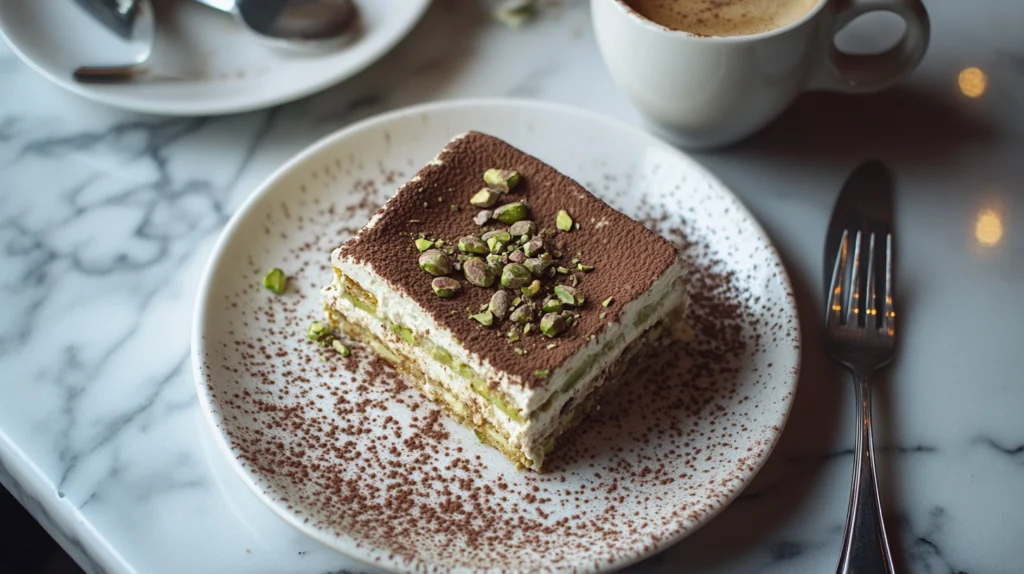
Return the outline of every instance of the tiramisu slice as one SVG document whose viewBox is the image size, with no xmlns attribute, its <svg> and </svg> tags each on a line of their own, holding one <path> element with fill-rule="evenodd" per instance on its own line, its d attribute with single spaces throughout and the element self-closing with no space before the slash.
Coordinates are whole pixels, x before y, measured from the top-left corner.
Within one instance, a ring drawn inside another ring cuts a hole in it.
<svg viewBox="0 0 1024 574">
<path fill-rule="evenodd" d="M 538 471 L 557 438 L 597 404 L 598 391 L 621 379 L 631 358 L 656 345 L 667 320 L 677 320 L 686 300 L 683 265 L 671 243 L 605 204 L 557 170 L 491 136 L 473 132 L 456 137 L 377 212 L 357 236 L 333 251 L 334 281 L 322 291 L 331 327 L 365 343 L 394 365 L 429 398 L 446 407 L 454 418 L 475 430 L 478 437 L 521 465 Z M 330 337 L 323 328 L 310 333 L 313 338 Z"/>
</svg>

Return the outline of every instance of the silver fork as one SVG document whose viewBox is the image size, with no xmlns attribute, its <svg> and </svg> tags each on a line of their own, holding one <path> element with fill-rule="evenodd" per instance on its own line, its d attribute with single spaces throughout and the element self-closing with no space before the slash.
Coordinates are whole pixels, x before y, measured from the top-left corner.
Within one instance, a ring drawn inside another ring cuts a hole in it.
<svg viewBox="0 0 1024 574">
<path fill-rule="evenodd" d="M 828 353 L 853 373 L 858 406 L 857 415 L 859 429 L 856 440 L 854 474 L 838 574 L 893 573 L 892 561 L 884 526 L 877 484 L 874 460 L 870 375 L 891 361 L 895 351 L 895 313 L 893 307 L 892 257 L 892 234 L 888 230 L 876 232 L 847 229 L 843 230 L 831 278 L 826 316 L 826 340 Z M 884 274 L 884 292 L 879 303 L 876 290 L 880 272 Z M 862 247 L 866 239 L 866 280 L 862 280 Z M 883 257 L 876 257 L 876 251 L 883 251 Z M 862 297 L 862 288 L 866 290 L 866 296 Z"/>
</svg>

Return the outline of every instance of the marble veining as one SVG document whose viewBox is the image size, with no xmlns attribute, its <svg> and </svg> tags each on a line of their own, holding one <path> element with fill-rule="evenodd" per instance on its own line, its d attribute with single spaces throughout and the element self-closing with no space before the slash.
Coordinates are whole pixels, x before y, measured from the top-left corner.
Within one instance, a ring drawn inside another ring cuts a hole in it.
<svg viewBox="0 0 1024 574">
<path fill-rule="evenodd" d="M 516 32 L 489 21 L 485 3 L 437 0 L 413 33 L 381 61 L 355 78 L 320 94 L 270 110 L 220 118 L 170 119 L 114 111 L 58 90 L 0 46 L 0 417 L 0 478 L 88 572 L 358 573 L 375 572 L 305 538 L 257 501 L 222 459 L 199 416 L 188 363 L 189 331 L 196 286 L 213 242 L 231 214 L 262 179 L 289 157 L 321 136 L 373 114 L 427 100 L 508 95 L 571 103 L 641 126 L 640 118 L 613 86 L 596 50 L 585 0 L 549 1 L 540 21 Z M 820 344 L 821 244 L 831 203 L 848 171 L 870 154 L 889 162 L 897 176 L 897 235 L 903 315 L 900 352 L 880 386 L 876 406 L 879 473 L 899 571 L 919 573 L 1016 573 L 1023 562 L 1024 507 L 1019 494 L 1024 475 L 1024 395 L 1017 356 L 1022 345 L 1024 235 L 1019 227 L 1024 183 L 1021 97 L 1024 86 L 1024 42 L 1014 23 L 1024 22 L 1024 4 L 1000 0 L 977 6 L 951 0 L 927 2 L 933 21 L 932 45 L 921 67 L 904 86 L 873 97 L 805 96 L 773 126 L 733 149 L 695 156 L 736 192 L 760 219 L 782 252 L 801 302 L 805 354 L 796 405 L 780 445 L 754 482 L 726 511 L 688 539 L 627 571 L 632 572 L 788 573 L 832 571 L 838 554 L 852 465 L 853 392 L 840 370 L 825 357 Z M 959 71 L 972 66 L 987 74 L 987 88 L 970 97 L 957 86 Z M 998 236 L 979 229 L 981 214 L 999 221 Z"/>
</svg>

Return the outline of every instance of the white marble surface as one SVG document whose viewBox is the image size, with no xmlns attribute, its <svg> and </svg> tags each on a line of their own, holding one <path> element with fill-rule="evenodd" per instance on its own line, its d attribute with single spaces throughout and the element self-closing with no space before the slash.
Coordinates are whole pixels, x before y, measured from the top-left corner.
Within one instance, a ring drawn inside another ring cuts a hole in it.
<svg viewBox="0 0 1024 574">
<path fill-rule="evenodd" d="M 490 22 L 477 1 L 437 1 L 414 34 L 369 71 L 322 94 L 277 109 L 218 119 L 165 119 L 117 112 L 63 93 L 0 47 L 0 402 L 0 478 L 89 572 L 292 573 L 365 572 L 362 567 L 302 536 L 262 506 L 207 444 L 187 362 L 190 310 L 202 266 L 221 226 L 256 184 L 285 159 L 324 134 L 371 114 L 422 101 L 470 96 L 512 96 L 568 102 L 637 124 L 639 117 L 613 86 L 596 50 L 585 1 L 556 2 L 534 26 L 514 33 Z M 739 500 L 700 532 L 630 572 L 828 572 L 835 567 L 848 494 L 853 438 L 853 392 L 820 348 L 821 244 L 831 204 L 847 172 L 868 155 L 885 159 L 898 175 L 899 280 L 902 291 L 901 350 L 878 396 L 880 462 L 891 536 L 902 571 L 920 573 L 1016 573 L 1024 562 L 1024 380 L 1020 367 L 1024 313 L 1024 162 L 1024 2 L 932 0 L 933 44 L 920 70 L 903 87 L 867 98 L 808 95 L 766 131 L 736 148 L 696 156 L 751 207 L 777 242 L 797 286 L 806 338 L 803 377 L 790 423 L 769 464 Z M 973 65 L 988 75 L 987 91 L 970 99 L 958 89 L 958 73 Z M 1003 232 L 992 246 L 979 240 L 993 238 L 997 220 Z"/>
</svg>

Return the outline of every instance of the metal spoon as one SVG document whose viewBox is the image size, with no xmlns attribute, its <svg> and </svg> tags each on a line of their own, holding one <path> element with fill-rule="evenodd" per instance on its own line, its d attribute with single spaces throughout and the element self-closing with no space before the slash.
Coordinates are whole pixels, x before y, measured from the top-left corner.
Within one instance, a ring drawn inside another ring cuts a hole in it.
<svg viewBox="0 0 1024 574">
<path fill-rule="evenodd" d="M 135 47 L 137 51 L 134 61 L 127 64 L 115 65 L 95 65 L 81 66 L 73 71 L 73 78 L 77 81 L 85 83 L 113 83 L 127 80 L 148 72 L 146 63 L 152 56 L 156 33 L 156 27 L 154 11 L 150 0 L 133 0 L 130 7 L 134 14 L 133 19 L 124 21 L 125 30 L 117 32 L 127 41 L 127 45 Z M 109 27 L 109 23 L 103 22 Z"/>
<path fill-rule="evenodd" d="M 205 5 L 233 15 L 238 22 L 265 40 L 279 46 L 294 48 L 320 48 L 334 45 L 347 36 L 358 17 L 358 9 L 352 0 L 195 0 Z"/>
</svg>

